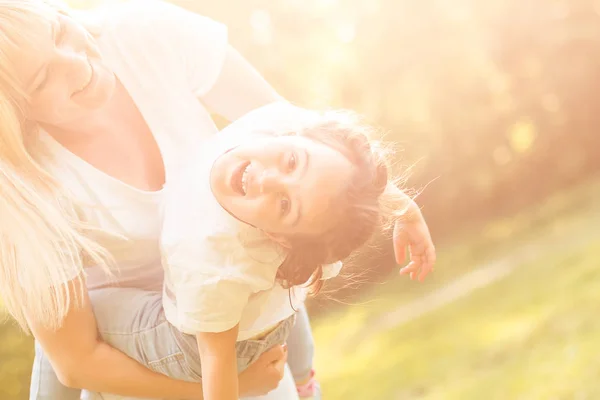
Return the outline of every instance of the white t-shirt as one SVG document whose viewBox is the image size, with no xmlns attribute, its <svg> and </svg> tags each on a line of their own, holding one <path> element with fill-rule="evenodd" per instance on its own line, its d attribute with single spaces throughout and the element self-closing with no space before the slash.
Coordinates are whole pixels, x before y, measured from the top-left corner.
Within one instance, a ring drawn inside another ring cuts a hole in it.
<svg viewBox="0 0 600 400">
<path fill-rule="evenodd" d="M 163 303 L 167 319 L 182 332 L 192 334 L 203 332 L 221 332 L 230 329 L 239 323 L 238 341 L 251 338 L 293 314 L 306 298 L 306 288 L 296 287 L 290 290 L 282 288 L 276 281 L 277 270 L 286 256 L 286 251 L 259 230 L 244 223 L 231 216 L 215 199 L 210 186 L 210 171 L 215 159 L 226 151 L 256 137 L 255 132 L 280 131 L 292 126 L 307 113 L 286 103 L 274 103 L 250 112 L 225 128 L 217 137 L 208 138 L 198 150 L 194 161 L 176 178 L 171 180 L 165 187 L 164 220 L 161 242 L 165 281 Z"/>
<path fill-rule="evenodd" d="M 133 0 L 122 4 L 111 5 L 96 13 L 99 23 L 98 42 L 106 63 L 110 66 L 127 89 L 145 119 L 157 142 L 164 161 L 167 181 L 192 155 L 191 150 L 201 147 L 203 139 L 217 134 L 217 129 L 207 110 L 198 99 L 210 90 L 222 69 L 227 47 L 227 31 L 224 25 L 161 1 L 149 0 Z M 114 255 L 118 269 L 115 280 L 111 280 L 100 268 L 92 266 L 86 269 L 89 289 L 115 285 L 156 290 L 162 290 L 163 276 L 158 241 L 161 227 L 160 208 L 164 190 L 153 192 L 139 190 L 105 174 L 71 153 L 44 133 L 42 137 L 55 157 L 55 161 L 49 168 L 55 177 L 82 202 L 88 205 L 82 210 L 89 221 L 99 227 L 116 232 L 129 241 L 117 240 L 102 236 L 96 239 Z M 80 271 L 69 271 L 74 276 Z"/>
</svg>

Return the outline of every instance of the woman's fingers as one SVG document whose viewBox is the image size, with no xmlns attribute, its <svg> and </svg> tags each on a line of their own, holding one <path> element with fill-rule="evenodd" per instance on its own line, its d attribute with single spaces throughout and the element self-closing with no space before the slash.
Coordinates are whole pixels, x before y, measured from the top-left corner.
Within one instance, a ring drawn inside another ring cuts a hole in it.
<svg viewBox="0 0 600 400">
<path fill-rule="evenodd" d="M 287 346 L 275 346 L 261 355 L 256 362 L 249 366 L 245 371 L 240 374 L 240 391 L 244 396 L 262 396 L 277 388 L 284 375 L 285 365 L 287 361 Z"/>
<path fill-rule="evenodd" d="M 287 360 L 287 345 L 278 345 L 268 350 L 261 356 L 260 360 L 266 365 L 276 363 L 283 360 L 284 364 Z"/>
<path fill-rule="evenodd" d="M 284 374 L 285 366 L 287 362 L 287 345 L 283 345 L 285 346 L 276 346 L 281 348 L 283 353 L 283 356 L 277 359 L 271 364 L 275 371 L 275 377 L 277 380 L 277 385 L 283 378 Z"/>
</svg>

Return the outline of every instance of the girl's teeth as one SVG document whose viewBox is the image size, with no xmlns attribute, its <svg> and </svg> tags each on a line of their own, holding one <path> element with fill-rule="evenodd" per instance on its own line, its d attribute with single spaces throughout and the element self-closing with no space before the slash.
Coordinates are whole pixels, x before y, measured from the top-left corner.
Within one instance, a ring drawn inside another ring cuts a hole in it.
<svg viewBox="0 0 600 400">
<path fill-rule="evenodd" d="M 242 189 L 245 196 L 247 193 L 247 175 L 249 168 L 250 165 L 248 165 L 245 169 L 242 175 Z"/>
</svg>

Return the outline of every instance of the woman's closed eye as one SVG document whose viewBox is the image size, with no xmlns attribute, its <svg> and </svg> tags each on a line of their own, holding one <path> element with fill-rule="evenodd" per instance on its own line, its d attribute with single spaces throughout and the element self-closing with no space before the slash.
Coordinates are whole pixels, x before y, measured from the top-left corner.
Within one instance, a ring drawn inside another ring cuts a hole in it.
<svg viewBox="0 0 600 400">
<path fill-rule="evenodd" d="M 65 28 L 63 23 L 59 20 L 53 24 L 52 28 L 52 32 L 54 40 L 56 46 L 60 45 L 65 35 Z M 48 81 L 51 67 L 48 65 L 46 65 L 43 70 L 43 76 L 40 80 L 38 77 L 38 82 L 34 86 L 33 91 L 34 93 L 39 92 L 44 89 Z"/>
</svg>

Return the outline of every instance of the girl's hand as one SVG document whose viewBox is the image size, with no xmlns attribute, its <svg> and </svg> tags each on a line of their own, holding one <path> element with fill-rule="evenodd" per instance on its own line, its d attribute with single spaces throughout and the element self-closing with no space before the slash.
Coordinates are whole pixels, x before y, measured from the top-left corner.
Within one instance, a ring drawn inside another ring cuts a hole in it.
<svg viewBox="0 0 600 400">
<path fill-rule="evenodd" d="M 394 250 L 397 264 L 401 264 L 405 262 L 407 247 L 409 252 L 410 260 L 409 264 L 400 270 L 401 275 L 409 275 L 411 280 L 416 279 L 423 281 L 428 274 L 433 270 L 433 266 L 436 260 L 436 253 L 428 227 L 420 210 L 412 200 L 406 214 L 406 218 L 402 218 L 396 221 L 394 228 L 393 235 Z"/>
</svg>

